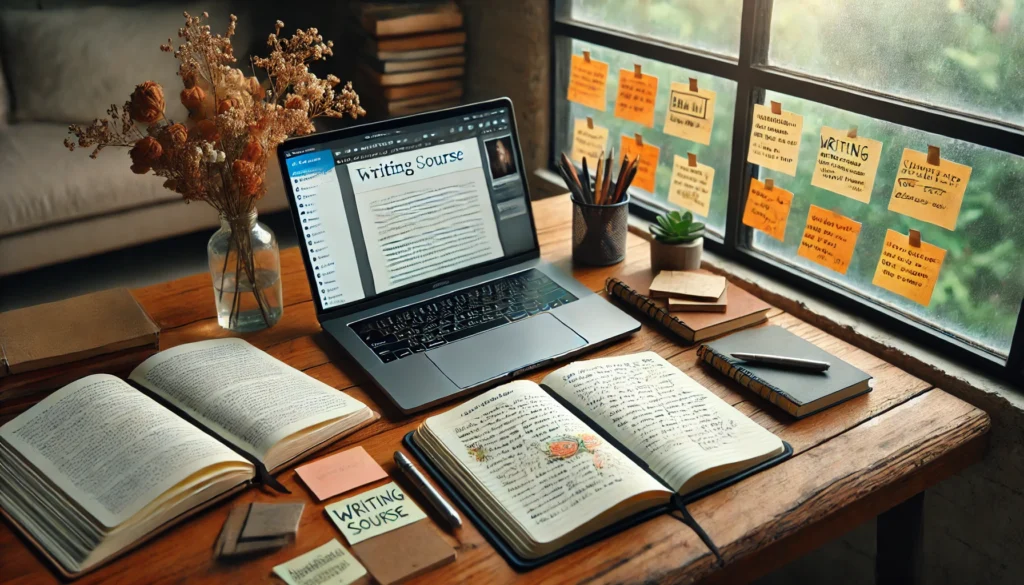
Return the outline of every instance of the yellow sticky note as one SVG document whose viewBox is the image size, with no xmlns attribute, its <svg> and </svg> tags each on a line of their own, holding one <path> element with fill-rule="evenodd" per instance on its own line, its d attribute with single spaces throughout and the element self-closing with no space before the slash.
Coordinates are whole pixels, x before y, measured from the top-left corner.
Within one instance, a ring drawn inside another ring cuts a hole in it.
<svg viewBox="0 0 1024 585">
<path fill-rule="evenodd" d="M 846 274 L 853 255 L 861 224 L 845 216 L 811 204 L 803 235 L 798 250 L 798 255 L 839 273 Z"/>
<path fill-rule="evenodd" d="M 426 514 L 406 495 L 396 483 L 392 482 L 378 488 L 363 492 L 354 497 L 343 500 L 325 507 L 325 511 L 351 545 L 426 518 Z"/>
<path fill-rule="evenodd" d="M 576 119 L 574 125 L 574 135 L 571 156 L 572 160 L 582 163 L 583 156 L 587 158 L 589 163 L 595 165 L 603 152 L 607 149 L 609 129 L 596 125 L 591 129 L 585 119 Z"/>
<path fill-rule="evenodd" d="M 748 156 L 748 162 L 794 176 L 796 172 L 800 146 L 803 120 L 801 115 L 783 110 L 779 115 L 773 114 L 769 107 L 755 103 Z"/>
<path fill-rule="evenodd" d="M 709 215 L 710 204 L 715 168 L 699 163 L 693 167 L 689 166 L 688 158 L 674 155 L 674 162 L 668 200 L 694 213 L 705 217 Z"/>
<path fill-rule="evenodd" d="M 870 198 L 876 176 L 882 148 L 882 142 L 859 136 L 851 138 L 846 131 L 823 126 L 821 130 L 819 151 L 811 184 L 865 203 L 870 203 Z"/>
<path fill-rule="evenodd" d="M 606 111 L 606 85 L 608 73 L 608 64 L 591 58 L 589 62 L 582 56 L 572 55 L 567 99 L 594 109 Z"/>
<path fill-rule="evenodd" d="M 620 140 L 620 152 L 631 160 L 639 153 L 640 159 L 636 174 L 631 185 L 653 194 L 655 190 L 656 174 L 660 149 L 645 141 L 642 147 L 636 143 L 635 138 L 623 135 Z"/>
<path fill-rule="evenodd" d="M 922 241 L 920 247 L 910 247 L 909 236 L 888 229 L 882 251 L 872 282 L 875 285 L 907 298 L 924 306 L 928 306 L 946 254 L 946 250 Z"/>
<path fill-rule="evenodd" d="M 688 84 L 673 82 L 670 88 L 670 99 L 663 132 L 667 134 L 709 146 L 713 126 L 716 95 L 714 91 L 701 88 L 696 92 L 690 92 Z"/>
<path fill-rule="evenodd" d="M 745 225 L 760 230 L 781 241 L 784 241 L 786 225 L 790 211 L 793 197 L 792 193 L 776 185 L 770 190 L 759 180 L 752 177 L 742 221 Z"/>
<path fill-rule="evenodd" d="M 289 585 L 349 585 L 367 574 L 366 568 L 335 539 L 332 540 L 317 548 L 273 568 L 274 573 Z"/>
<path fill-rule="evenodd" d="M 616 117 L 642 124 L 648 127 L 653 127 L 658 80 L 657 76 L 642 74 L 638 78 L 633 70 L 621 69 L 619 73 L 618 90 L 614 113 Z"/>
<path fill-rule="evenodd" d="M 895 183 L 888 209 L 951 230 L 955 230 L 964 195 L 972 171 L 971 167 L 943 159 L 936 165 L 928 164 L 926 153 L 905 148 L 896 177 Z"/>
</svg>

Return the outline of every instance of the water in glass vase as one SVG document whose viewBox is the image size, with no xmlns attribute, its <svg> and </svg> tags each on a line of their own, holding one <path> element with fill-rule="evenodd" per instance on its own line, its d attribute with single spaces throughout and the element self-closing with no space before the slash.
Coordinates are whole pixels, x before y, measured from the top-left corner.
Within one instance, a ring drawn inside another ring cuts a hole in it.
<svg viewBox="0 0 1024 585">
<path fill-rule="evenodd" d="M 282 290 L 280 277 L 277 271 L 256 269 L 256 287 L 265 302 L 263 311 L 253 291 L 252 284 L 243 272 L 240 280 L 235 279 L 235 273 L 224 274 L 223 288 L 218 280 L 213 284 L 217 308 L 218 322 L 221 327 L 240 332 L 259 330 L 274 324 L 279 320 L 282 314 Z M 233 321 L 232 316 L 237 304 L 237 312 Z"/>
<path fill-rule="evenodd" d="M 253 331 L 273 326 L 281 317 L 283 310 L 279 249 L 276 237 L 268 227 L 258 221 L 256 212 L 252 211 L 242 216 L 228 218 L 222 215 L 220 228 L 211 238 L 208 244 L 208 257 L 214 297 L 220 326 L 236 332 Z"/>
</svg>

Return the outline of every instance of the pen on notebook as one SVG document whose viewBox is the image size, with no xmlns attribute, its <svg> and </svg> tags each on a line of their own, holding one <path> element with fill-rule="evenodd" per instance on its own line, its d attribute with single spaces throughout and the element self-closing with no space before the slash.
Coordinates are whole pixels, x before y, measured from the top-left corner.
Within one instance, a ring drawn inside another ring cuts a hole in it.
<svg viewBox="0 0 1024 585">
<path fill-rule="evenodd" d="M 829 362 L 805 359 L 776 355 L 739 352 L 732 352 L 730 355 L 735 358 L 748 362 L 777 366 L 784 368 L 797 369 L 821 372 L 829 369 L 831 364 Z"/>
<path fill-rule="evenodd" d="M 421 473 L 401 451 L 395 451 L 394 460 L 402 472 L 428 500 L 451 527 L 456 528 L 462 525 L 461 519 L 454 507 L 445 500 L 426 480 Z"/>
</svg>

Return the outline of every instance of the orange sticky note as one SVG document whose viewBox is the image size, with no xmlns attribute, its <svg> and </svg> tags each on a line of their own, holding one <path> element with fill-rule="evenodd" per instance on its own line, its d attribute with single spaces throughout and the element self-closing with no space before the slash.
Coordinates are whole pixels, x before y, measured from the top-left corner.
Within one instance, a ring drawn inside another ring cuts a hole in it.
<svg viewBox="0 0 1024 585">
<path fill-rule="evenodd" d="M 620 139 L 620 151 L 631 160 L 639 153 L 640 159 L 636 174 L 631 185 L 653 194 L 655 190 L 655 185 L 660 149 L 645 140 L 642 147 L 638 145 L 634 137 L 622 135 Z"/>
<path fill-rule="evenodd" d="M 649 127 L 653 127 L 655 104 L 658 86 L 658 78 L 652 75 L 644 74 L 637 78 L 634 70 L 620 69 L 619 73 L 618 90 L 614 113 L 616 117 L 635 122 Z"/>
<path fill-rule="evenodd" d="M 356 447 L 320 459 L 296 468 L 296 473 L 320 502 L 360 486 L 388 477 L 388 475 L 362 447 Z"/>
<path fill-rule="evenodd" d="M 811 204 L 803 235 L 798 250 L 798 255 L 844 275 L 850 264 L 861 227 L 860 223 L 842 215 Z"/>
<path fill-rule="evenodd" d="M 880 159 L 882 142 L 861 136 L 850 137 L 847 130 L 841 130 L 823 126 L 820 133 L 820 144 L 815 169 L 811 181 L 812 185 L 846 196 L 865 203 L 869 203 Z"/>
<path fill-rule="evenodd" d="M 608 73 L 608 64 L 591 58 L 589 62 L 582 56 L 572 55 L 567 99 L 594 109 L 606 111 L 606 85 Z"/>
<path fill-rule="evenodd" d="M 928 164 L 926 153 L 905 148 L 898 170 L 888 209 L 950 230 L 955 230 L 966 187 L 972 171 L 971 167 L 943 159 L 936 165 Z"/>
<path fill-rule="evenodd" d="M 928 306 L 946 254 L 946 250 L 922 241 L 919 247 L 911 247 L 908 236 L 890 229 L 887 232 L 882 251 L 872 282 L 875 285 L 907 298 L 924 306 Z"/>
<path fill-rule="evenodd" d="M 781 241 L 785 239 L 785 230 L 793 197 L 792 193 L 776 185 L 769 191 L 760 180 L 751 177 L 751 182 L 742 221 L 747 226 L 760 230 Z"/>
<path fill-rule="evenodd" d="M 802 116 L 785 110 L 778 114 L 773 114 L 770 108 L 760 104 L 754 104 L 750 143 L 748 153 L 748 162 L 794 176 L 796 172 L 802 133 Z"/>
</svg>

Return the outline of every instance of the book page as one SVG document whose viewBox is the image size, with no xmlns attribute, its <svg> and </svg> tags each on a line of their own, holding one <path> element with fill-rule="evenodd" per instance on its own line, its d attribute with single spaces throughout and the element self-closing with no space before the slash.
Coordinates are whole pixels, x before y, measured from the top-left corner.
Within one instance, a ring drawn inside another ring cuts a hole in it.
<svg viewBox="0 0 1024 585">
<path fill-rule="evenodd" d="M 781 440 L 758 425 L 655 353 L 643 353 L 577 362 L 556 370 L 543 379 L 543 383 L 590 418 L 624 446 L 647 463 L 653 473 L 678 491 L 697 474 L 717 466 L 728 465 L 782 449 Z"/>
<path fill-rule="evenodd" d="M 617 449 L 604 441 L 586 425 L 535 384 L 527 381 L 516 381 L 500 387 L 426 421 L 426 426 L 460 463 L 521 525 L 535 542 L 548 542 L 560 537 L 621 502 L 643 492 L 667 490 Z"/>
<path fill-rule="evenodd" d="M 212 437 L 207 435 L 155 401 L 112 375 L 98 374 L 83 378 L 60 389 L 0 429 L 0 438 L 27 460 L 98 521 L 109 528 L 119 525 L 169 489 L 194 474 L 217 463 L 231 462 L 250 467 L 250 463 Z"/>
<path fill-rule="evenodd" d="M 366 407 L 359 401 L 287 365 L 240 339 L 220 339 L 185 344 L 159 353 L 146 360 L 132 372 L 130 379 L 146 387 L 184 411 L 214 432 L 261 460 L 270 448 L 283 439 L 301 430 L 354 413 Z"/>
</svg>

